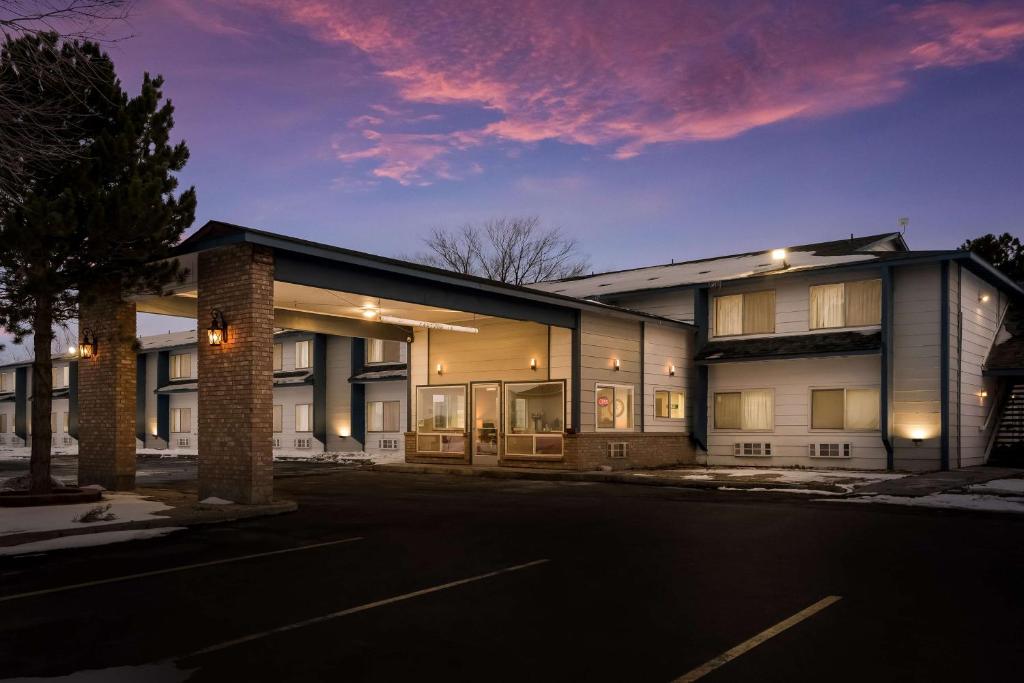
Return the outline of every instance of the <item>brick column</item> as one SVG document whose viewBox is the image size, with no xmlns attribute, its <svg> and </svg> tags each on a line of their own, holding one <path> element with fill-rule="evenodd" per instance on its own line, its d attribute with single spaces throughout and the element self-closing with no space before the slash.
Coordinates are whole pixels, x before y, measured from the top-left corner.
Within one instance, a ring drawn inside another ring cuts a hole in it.
<svg viewBox="0 0 1024 683">
<path fill-rule="evenodd" d="M 131 490 L 135 488 L 136 454 L 135 416 L 136 412 L 136 304 L 122 300 L 113 289 L 96 290 L 81 306 L 79 321 L 80 330 L 91 330 L 98 342 L 94 358 L 81 359 L 78 364 L 78 395 L 79 485 L 98 484 L 110 490 Z"/>
<path fill-rule="evenodd" d="M 199 252 L 197 269 L 198 287 L 198 424 L 199 500 L 212 496 L 247 504 L 265 503 L 272 501 L 273 337 L 273 253 L 268 249 L 248 244 L 240 244 Z M 217 347 L 207 344 L 207 335 L 212 309 L 221 310 L 227 325 L 226 341 Z"/>
</svg>

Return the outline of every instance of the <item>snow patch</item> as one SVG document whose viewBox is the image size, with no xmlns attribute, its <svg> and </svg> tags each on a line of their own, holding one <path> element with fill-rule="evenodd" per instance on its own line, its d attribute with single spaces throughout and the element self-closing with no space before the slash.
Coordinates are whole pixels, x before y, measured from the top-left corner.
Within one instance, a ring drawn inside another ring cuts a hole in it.
<svg viewBox="0 0 1024 683">
<path fill-rule="evenodd" d="M 940 493 L 919 497 L 908 497 L 885 495 L 862 496 L 843 499 L 819 499 L 828 502 L 861 503 L 877 503 L 918 507 L 1003 512 L 1024 513 L 1024 497 L 1012 497 L 983 495 Z"/>
<path fill-rule="evenodd" d="M 973 493 L 980 493 L 1013 494 L 1024 495 L 1024 479 L 1000 479 L 970 486 L 967 490 Z"/>
<path fill-rule="evenodd" d="M 16 556 L 42 553 L 65 549 L 98 546 L 135 540 L 142 540 L 161 537 L 176 531 L 185 529 L 185 527 L 161 527 L 162 528 L 102 532 L 73 535 L 40 541 L 5 547 L 0 547 L 0 556 Z"/>
<path fill-rule="evenodd" d="M 74 520 L 100 504 L 110 504 L 110 511 L 116 518 L 109 521 L 90 522 L 89 527 L 136 521 L 166 519 L 155 513 L 172 508 L 161 502 L 146 499 L 135 493 L 104 493 L 102 503 L 93 502 L 18 508 L 4 508 L 0 518 L 0 537 L 18 533 L 73 529 L 81 528 L 82 524 Z"/>
<path fill-rule="evenodd" d="M 236 503 L 233 501 L 213 496 L 211 496 L 199 501 L 200 504 L 215 505 L 232 505 Z"/>
<path fill-rule="evenodd" d="M 811 489 L 783 488 L 768 488 L 760 487 L 744 488 L 721 486 L 717 490 L 728 491 L 758 492 L 794 493 L 801 494 L 826 495 L 844 495 L 843 493 L 823 491 L 819 490 Z"/>
</svg>

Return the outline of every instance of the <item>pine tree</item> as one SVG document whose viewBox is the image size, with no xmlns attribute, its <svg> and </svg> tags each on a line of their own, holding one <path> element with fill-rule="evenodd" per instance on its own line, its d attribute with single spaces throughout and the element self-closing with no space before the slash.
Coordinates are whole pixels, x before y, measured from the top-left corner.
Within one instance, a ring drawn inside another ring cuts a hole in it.
<svg viewBox="0 0 1024 683">
<path fill-rule="evenodd" d="M 78 152 L 57 164 L 50 162 L 25 174 L 30 180 L 5 199 L 0 210 L 0 322 L 17 340 L 33 334 L 31 479 L 33 491 L 47 491 L 50 486 L 52 331 L 75 317 L 81 302 L 101 290 L 125 295 L 154 290 L 185 275 L 175 260 L 163 261 L 194 219 L 196 200 L 194 187 L 174 196 L 179 183 L 173 174 L 183 168 L 190 154 L 184 142 L 173 145 L 168 141 L 174 120 L 171 101 L 162 102 L 162 78 L 145 75 L 140 94 L 131 98 L 123 91 L 110 59 L 93 42 L 60 42 L 56 34 L 42 34 L 6 41 L 0 54 L 0 85 L 39 99 L 25 105 L 66 110 Z M 41 71 L 48 68 L 88 75 L 55 83 Z"/>
</svg>

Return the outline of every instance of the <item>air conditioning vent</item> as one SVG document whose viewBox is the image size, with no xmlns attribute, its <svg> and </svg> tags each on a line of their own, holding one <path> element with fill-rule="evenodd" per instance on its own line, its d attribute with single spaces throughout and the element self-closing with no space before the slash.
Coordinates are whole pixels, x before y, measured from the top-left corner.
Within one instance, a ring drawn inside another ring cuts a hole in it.
<svg viewBox="0 0 1024 683">
<path fill-rule="evenodd" d="M 68 436 L 64 436 L 66 437 L 63 437 L 63 445 L 66 446 L 72 446 L 74 441 L 72 437 Z"/>
<path fill-rule="evenodd" d="M 294 447 L 298 449 L 308 449 L 312 448 L 312 438 L 297 438 L 294 442 Z"/>
<path fill-rule="evenodd" d="M 609 457 L 619 459 L 626 458 L 628 454 L 628 442 L 614 442 L 609 444 Z"/>
<path fill-rule="evenodd" d="M 740 443 L 734 443 L 734 456 L 745 457 L 770 457 L 772 454 L 772 446 L 770 442 L 744 442 Z"/>
<path fill-rule="evenodd" d="M 177 437 L 176 444 L 178 448 L 186 448 L 190 446 L 190 437 L 185 436 L 183 437 Z"/>
<path fill-rule="evenodd" d="M 273 438 L 273 448 L 280 448 L 281 446 L 281 440 L 282 439 L 274 437 L 276 438 Z"/>
<path fill-rule="evenodd" d="M 813 443 L 809 445 L 809 456 L 812 457 L 830 458 L 851 457 L 852 451 L 852 445 L 849 443 Z"/>
<path fill-rule="evenodd" d="M 397 439 L 389 438 L 391 439 L 379 439 L 379 448 L 385 450 L 397 450 L 399 447 L 399 443 Z"/>
</svg>

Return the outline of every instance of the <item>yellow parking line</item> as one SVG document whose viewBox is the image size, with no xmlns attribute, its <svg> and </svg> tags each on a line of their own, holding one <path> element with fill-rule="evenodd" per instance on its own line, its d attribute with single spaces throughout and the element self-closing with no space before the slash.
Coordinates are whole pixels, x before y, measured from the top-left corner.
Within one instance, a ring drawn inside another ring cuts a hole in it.
<svg viewBox="0 0 1024 683">
<path fill-rule="evenodd" d="M 697 680 L 732 660 L 738 657 L 764 642 L 812 616 L 840 600 L 842 596 L 828 596 L 815 603 L 736 646 L 680 677 L 675 679 L 673 683 L 689 683 Z"/>
</svg>

